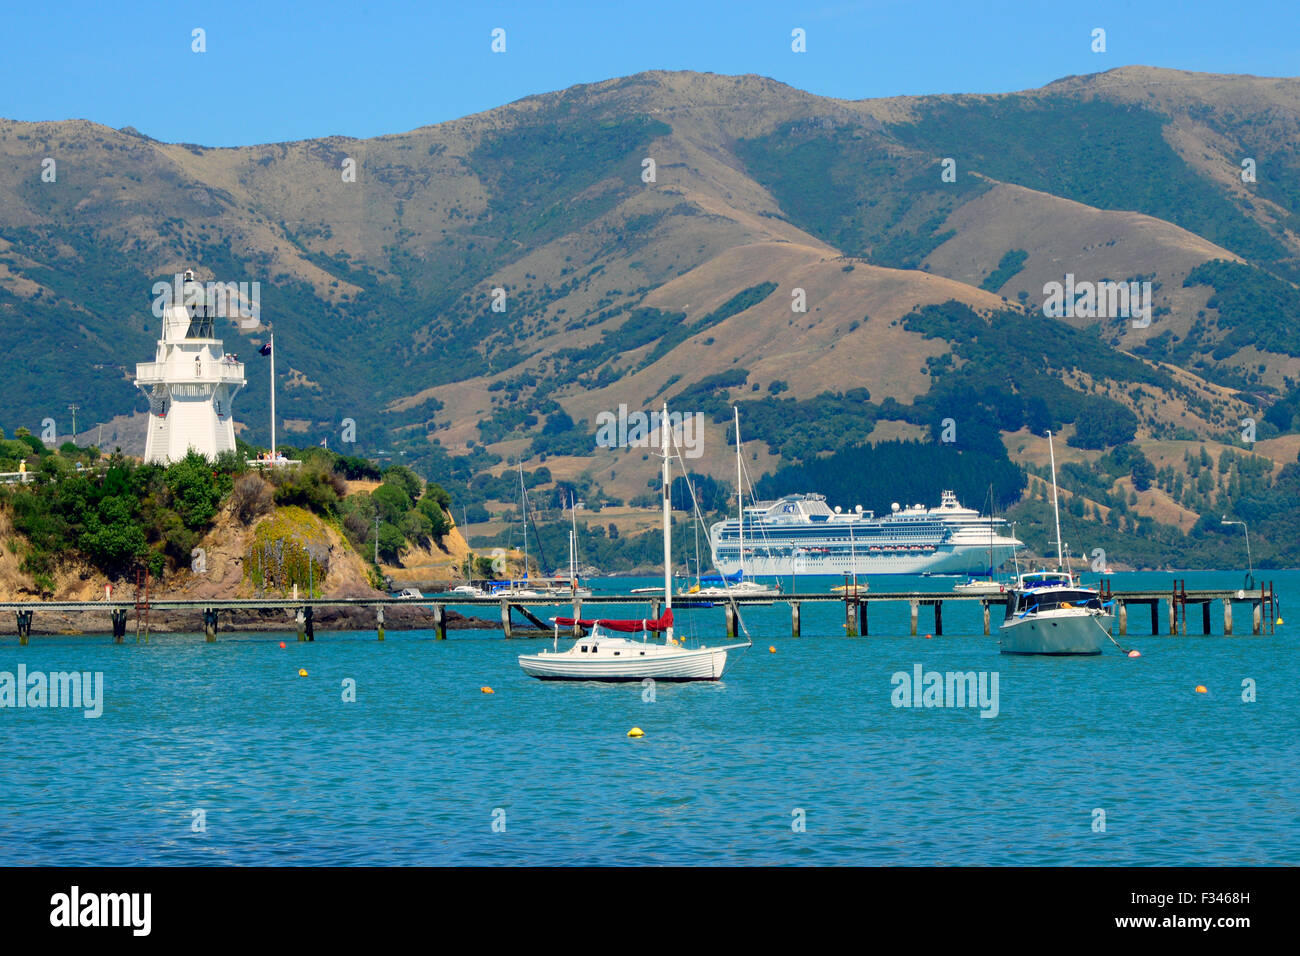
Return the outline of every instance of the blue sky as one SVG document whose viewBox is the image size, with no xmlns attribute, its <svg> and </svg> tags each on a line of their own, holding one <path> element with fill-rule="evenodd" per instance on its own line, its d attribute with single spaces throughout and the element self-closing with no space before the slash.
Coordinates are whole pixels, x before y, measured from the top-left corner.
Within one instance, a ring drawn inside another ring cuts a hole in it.
<svg viewBox="0 0 1300 956">
<path fill-rule="evenodd" d="M 1300 2 L 1293 0 L 1122 2 L 838 0 L 801 3 L 651 0 L 647 2 L 423 3 L 395 2 L 131 2 L 97 2 L 8 4 L 0 44 L 0 117 L 25 120 L 88 119 L 114 127 L 133 126 L 156 139 L 222 146 L 290 140 L 333 134 L 361 137 L 393 133 L 481 111 L 528 95 L 651 69 L 686 69 L 729 74 L 758 73 L 815 93 L 848 98 L 950 92 L 999 92 L 1039 86 L 1058 77 L 1139 64 L 1212 72 L 1289 76 L 1300 74 Z M 1107 53 L 1091 52 L 1091 30 L 1106 29 Z M 491 53 L 491 30 L 506 29 L 506 53 Z M 791 30 L 806 30 L 807 53 L 791 52 Z M 191 52 L 194 28 L 206 31 L 206 53 Z"/>
</svg>

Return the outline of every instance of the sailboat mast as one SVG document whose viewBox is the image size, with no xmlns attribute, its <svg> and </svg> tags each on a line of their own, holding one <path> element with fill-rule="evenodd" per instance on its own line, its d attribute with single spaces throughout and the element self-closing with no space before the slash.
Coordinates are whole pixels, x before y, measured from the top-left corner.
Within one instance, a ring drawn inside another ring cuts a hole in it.
<svg viewBox="0 0 1300 956">
<path fill-rule="evenodd" d="M 743 501 L 742 457 L 738 413 L 738 406 L 733 406 L 736 442 L 737 482 L 738 528 L 740 579 L 744 579 Z"/>
<path fill-rule="evenodd" d="M 576 499 L 571 493 L 571 521 L 570 544 L 570 572 L 571 586 L 575 591 L 577 587 L 576 564 Z"/>
<path fill-rule="evenodd" d="M 663 525 L 664 558 L 665 606 L 666 612 L 670 612 L 672 607 L 671 522 L 669 451 L 669 421 L 666 401 L 663 406 L 663 412 L 660 424 L 662 465 Z M 665 631 L 667 641 L 673 640 L 673 629 L 671 625 Z"/>
<path fill-rule="evenodd" d="M 522 461 L 517 462 L 521 489 L 521 510 L 523 522 L 524 568 L 524 578 L 527 579 L 529 566 L 528 555 L 528 530 L 527 513 L 526 492 L 522 470 Z"/>
<path fill-rule="evenodd" d="M 993 577 L 993 551 L 994 529 L 994 520 L 993 485 L 990 483 L 988 500 L 989 506 L 988 520 L 989 536 L 988 565 L 988 574 L 991 581 Z"/>
<path fill-rule="evenodd" d="M 1051 464 L 1051 468 L 1053 495 L 1053 504 L 1055 521 L 1056 539 L 1058 555 L 1058 570 L 1063 563 L 1059 516 L 1059 509 L 1052 433 L 1049 429 L 1047 433 L 1049 440 L 1049 453 Z"/>
</svg>

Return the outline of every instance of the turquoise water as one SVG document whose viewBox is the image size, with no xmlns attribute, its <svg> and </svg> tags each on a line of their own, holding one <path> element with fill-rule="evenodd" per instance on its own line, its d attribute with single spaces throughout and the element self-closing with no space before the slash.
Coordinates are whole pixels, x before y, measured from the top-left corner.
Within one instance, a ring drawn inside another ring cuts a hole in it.
<svg viewBox="0 0 1300 956">
<path fill-rule="evenodd" d="M 540 645 L 487 631 L 455 631 L 445 643 L 424 632 L 320 633 L 310 645 L 284 635 L 222 635 L 214 645 L 190 635 L 115 646 L 108 637 L 37 637 L 24 649 L 13 636 L 0 639 L 0 669 L 103 671 L 103 717 L 87 720 L 74 710 L 0 709 L 0 864 L 712 864 L 739 863 L 900 864 L 1295 864 L 1300 861 L 1297 703 L 1300 614 L 1273 637 L 1251 638 L 1247 606 L 1237 607 L 1237 637 L 1149 637 L 1146 611 L 1135 608 L 1127 641 L 1144 655 L 1070 660 L 1001 657 L 994 639 L 980 636 L 977 609 L 945 608 L 945 638 L 906 637 L 907 607 L 872 608 L 871 638 L 845 639 L 840 605 L 804 606 L 803 638 L 791 640 L 786 606 L 745 612 L 756 643 L 718 684 L 659 685 L 650 703 L 639 685 L 548 684 L 524 678 L 514 658 Z M 999 713 L 987 720 L 974 708 L 901 708 L 891 705 L 893 673 L 924 670 L 997 672 Z M 683 611 L 684 628 L 720 643 L 721 610 Z M 873 590 L 951 587 L 952 579 L 871 579 Z M 1169 586 L 1173 574 L 1115 575 L 1112 586 Z M 1273 572 L 1283 602 L 1300 587 L 1300 572 Z M 1240 575 L 1187 573 L 1188 584 L 1238 584 Z M 1242 702 L 1244 679 L 1257 682 L 1257 702 Z M 343 680 L 356 680 L 356 702 L 342 701 Z M 1105 810 L 1105 832 L 1094 832 L 1095 809 Z M 204 832 L 193 832 L 194 810 L 204 810 Z M 933 630 L 924 608 L 921 632 Z"/>
</svg>

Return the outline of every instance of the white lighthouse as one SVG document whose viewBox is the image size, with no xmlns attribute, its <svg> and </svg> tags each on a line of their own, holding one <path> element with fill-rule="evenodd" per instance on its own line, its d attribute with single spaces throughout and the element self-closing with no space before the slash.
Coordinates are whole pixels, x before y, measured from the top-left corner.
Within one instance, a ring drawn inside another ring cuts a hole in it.
<svg viewBox="0 0 1300 956">
<path fill-rule="evenodd" d="M 245 383 L 243 364 L 224 354 L 222 341 L 215 337 L 215 320 L 220 309 L 206 301 L 202 284 L 194 280 L 192 271 L 186 271 L 180 300 L 171 302 L 164 311 L 161 337 L 158 341 L 155 361 L 137 364 L 136 385 L 146 390 L 151 405 L 144 461 L 164 464 L 177 461 L 193 449 L 212 461 L 222 452 L 235 450 L 232 408 L 234 396 Z"/>
</svg>

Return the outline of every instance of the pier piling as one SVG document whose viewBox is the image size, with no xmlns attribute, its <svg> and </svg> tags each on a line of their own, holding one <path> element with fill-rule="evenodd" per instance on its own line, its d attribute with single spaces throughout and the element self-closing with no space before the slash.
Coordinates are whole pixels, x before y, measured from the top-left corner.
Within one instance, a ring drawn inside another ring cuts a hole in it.
<svg viewBox="0 0 1300 956">
<path fill-rule="evenodd" d="M 727 638 L 732 639 L 736 637 L 738 632 L 737 625 L 737 609 L 734 603 L 729 603 L 724 606 L 726 629 L 726 634 Z"/>
<path fill-rule="evenodd" d="M 1202 603 L 1202 633 L 1208 636 L 1211 632 L 1211 616 L 1210 603 L 1207 601 Z"/>
<path fill-rule="evenodd" d="M 212 643 L 216 642 L 217 614 L 217 609 L 208 607 L 203 610 L 203 617 L 205 642 Z"/>
<path fill-rule="evenodd" d="M 859 607 L 858 613 L 859 623 L 859 634 L 864 637 L 868 636 L 868 614 L 869 602 L 860 600 L 858 603 Z"/>
<path fill-rule="evenodd" d="M 942 607 L 943 602 L 940 600 L 934 601 L 934 630 L 935 636 L 942 636 L 943 632 Z"/>
<path fill-rule="evenodd" d="M 1127 612 L 1127 607 L 1124 601 L 1116 601 L 1116 610 L 1118 621 L 1119 632 L 1120 636 L 1126 636 L 1128 627 Z"/>
<path fill-rule="evenodd" d="M 20 646 L 27 646 L 29 642 L 31 628 L 34 612 L 30 610 L 21 610 L 16 612 L 17 618 L 17 626 Z"/>
<path fill-rule="evenodd" d="M 797 638 L 801 636 L 801 604 L 797 601 L 791 601 L 791 636 Z"/>
<path fill-rule="evenodd" d="M 508 601 L 502 599 L 500 607 L 502 626 L 505 638 L 509 639 L 513 638 L 511 609 Z"/>
<path fill-rule="evenodd" d="M 910 636 L 916 636 L 918 632 L 919 601 L 913 598 L 910 602 Z"/>
<path fill-rule="evenodd" d="M 314 641 L 313 608 L 310 604 L 298 607 L 295 617 L 297 632 L 297 640 L 302 641 Z"/>
<path fill-rule="evenodd" d="M 446 640 L 447 636 L 446 615 L 446 610 L 444 605 L 433 605 L 432 609 L 434 618 L 434 627 L 437 640 Z"/>
<path fill-rule="evenodd" d="M 127 618 L 127 610 L 124 608 L 114 608 L 110 613 L 110 617 L 112 628 L 112 632 L 115 643 L 122 643 L 125 635 Z"/>
<path fill-rule="evenodd" d="M 385 619 L 384 608 L 381 604 L 377 609 L 377 639 L 381 642 L 385 640 Z"/>
<path fill-rule="evenodd" d="M 573 611 L 574 621 L 571 632 L 573 638 L 578 639 L 584 636 L 582 627 L 578 622 L 581 618 L 582 603 L 580 598 L 575 597 L 573 603 Z"/>
<path fill-rule="evenodd" d="M 1262 633 L 1262 621 L 1263 617 L 1262 608 L 1262 602 L 1257 601 L 1252 604 L 1252 634 L 1257 636 Z"/>
<path fill-rule="evenodd" d="M 856 596 L 849 597 L 846 592 L 845 605 L 845 628 L 846 636 L 851 637 L 858 637 L 858 625 L 855 605 L 857 604 Z"/>
<path fill-rule="evenodd" d="M 983 633 L 986 637 L 990 635 L 990 603 L 986 600 L 981 602 L 982 606 L 982 613 Z"/>
<path fill-rule="evenodd" d="M 1233 623 L 1232 602 L 1231 598 L 1223 598 L 1223 610 L 1224 632 L 1225 636 L 1231 636 L 1233 633 Z"/>
</svg>

